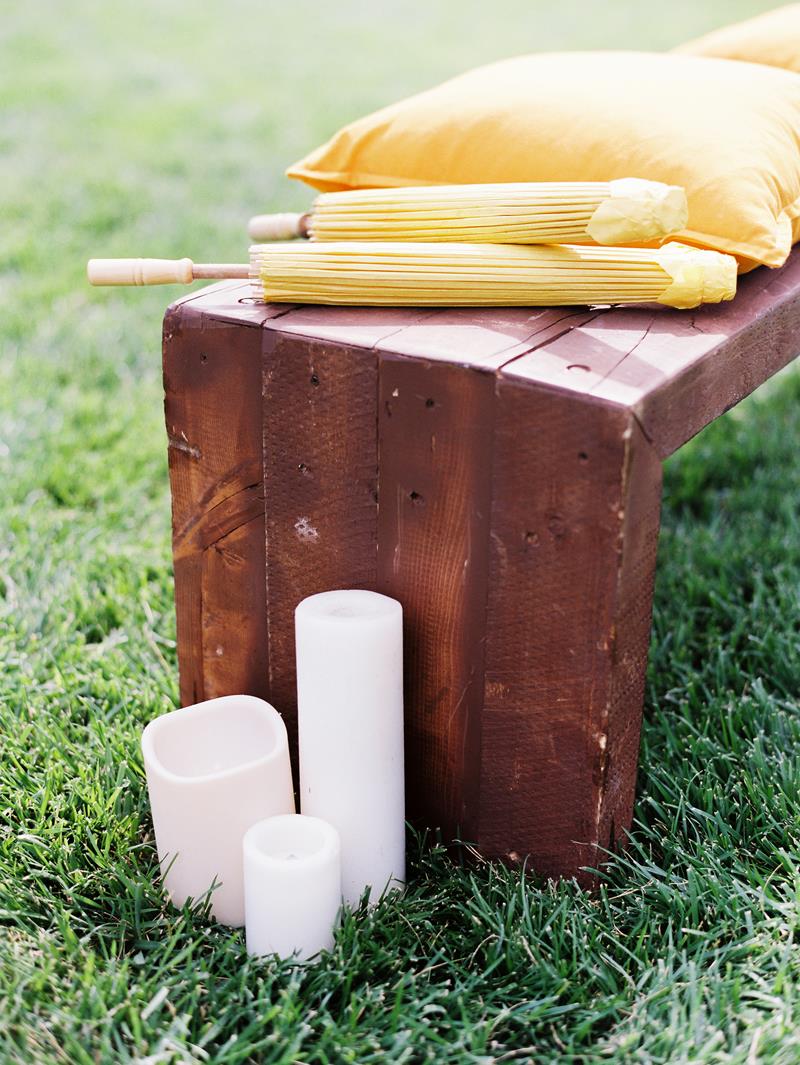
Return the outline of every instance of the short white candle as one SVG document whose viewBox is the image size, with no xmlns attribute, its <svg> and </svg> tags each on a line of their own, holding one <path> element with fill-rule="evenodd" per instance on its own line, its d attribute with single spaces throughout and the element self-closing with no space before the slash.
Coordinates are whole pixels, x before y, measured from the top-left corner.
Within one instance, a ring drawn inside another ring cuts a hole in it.
<svg viewBox="0 0 800 1065">
<path fill-rule="evenodd" d="M 342 851 L 342 880 L 344 901 L 355 906 L 368 885 L 373 903 L 388 886 L 400 886 L 405 880 L 404 764 L 403 751 L 402 607 L 396 600 L 364 589 L 321 593 L 303 600 L 296 609 L 296 631 L 300 786 L 300 801 L 302 813 L 325 818 L 340 832 Z"/>
<path fill-rule="evenodd" d="M 235 695 L 206 701 L 165 714 L 149 723 L 142 734 L 142 746 L 158 854 L 164 876 L 164 885 L 174 905 L 181 907 L 189 897 L 199 899 L 217 882 L 211 896 L 211 914 L 221 923 L 237 927 L 244 924 L 242 840 L 248 827 L 268 816 L 295 812 L 286 728 L 278 712 L 266 702 L 251 696 Z"/>
<path fill-rule="evenodd" d="M 243 845 L 247 953 L 258 956 L 274 954 L 286 959 L 294 954 L 305 961 L 333 945 L 334 933 L 342 900 L 341 885 L 340 843 L 338 833 L 331 825 L 321 819 L 299 815 L 287 815 L 268 818 L 251 827 L 244 836 Z"/>
</svg>

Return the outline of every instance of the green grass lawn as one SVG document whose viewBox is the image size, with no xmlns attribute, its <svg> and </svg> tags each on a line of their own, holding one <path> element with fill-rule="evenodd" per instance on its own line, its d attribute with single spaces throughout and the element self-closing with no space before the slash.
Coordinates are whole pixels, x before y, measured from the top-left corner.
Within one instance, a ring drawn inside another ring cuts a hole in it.
<svg viewBox="0 0 800 1065">
<path fill-rule="evenodd" d="M 800 377 L 789 370 L 669 461 L 635 831 L 629 852 L 609 863 L 602 892 L 592 898 L 571 885 L 545 886 L 492 866 L 455 866 L 430 839 L 413 841 L 409 890 L 403 898 L 347 918 L 332 955 L 308 968 L 246 960 L 242 935 L 166 906 L 161 898 L 139 748 L 142 724 L 177 703 L 168 495 L 160 377 L 160 319 L 175 290 L 90 291 L 83 265 L 91 254 L 242 258 L 244 222 L 252 210 L 298 208 L 309 196 L 283 179 L 282 168 L 349 118 L 480 62 L 527 50 L 599 46 L 664 48 L 713 26 L 772 6 L 755 2 L 477 0 L 256 3 L 34 3 L 2 6 L 0 173 L 2 177 L 0 368 L 0 1062 L 492 1062 L 497 1061 L 800 1062 L 800 792 L 798 679 L 800 675 Z"/>
</svg>

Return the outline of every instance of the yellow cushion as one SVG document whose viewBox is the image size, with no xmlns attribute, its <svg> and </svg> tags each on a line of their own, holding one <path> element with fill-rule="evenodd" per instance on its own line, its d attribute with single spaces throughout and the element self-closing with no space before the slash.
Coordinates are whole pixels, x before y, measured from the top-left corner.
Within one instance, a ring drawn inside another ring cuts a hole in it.
<svg viewBox="0 0 800 1065">
<path fill-rule="evenodd" d="M 759 63 L 800 72 L 800 4 L 791 4 L 770 11 L 745 21 L 726 26 L 678 47 L 675 51 L 690 54 L 709 56 Z"/>
<path fill-rule="evenodd" d="M 800 76 L 768 67 L 684 55 L 629 52 L 549 53 L 513 58 L 474 70 L 353 122 L 287 172 L 322 190 L 421 184 L 521 181 L 600 181 L 637 176 L 686 187 L 691 225 L 678 239 L 736 255 L 745 269 L 760 263 L 782 265 L 800 231 Z"/>
</svg>

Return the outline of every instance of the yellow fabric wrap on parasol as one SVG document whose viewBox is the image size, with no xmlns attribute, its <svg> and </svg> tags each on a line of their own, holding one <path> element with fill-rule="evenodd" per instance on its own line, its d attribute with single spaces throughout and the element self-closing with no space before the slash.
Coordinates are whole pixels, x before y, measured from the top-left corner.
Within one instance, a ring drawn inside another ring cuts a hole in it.
<svg viewBox="0 0 800 1065">
<path fill-rule="evenodd" d="M 672 242 L 659 249 L 611 248 L 571 245 L 504 245 L 500 244 L 355 242 L 256 245 L 251 248 L 251 279 L 258 293 L 265 301 L 321 304 L 443 306 L 534 306 L 656 302 L 682 309 L 733 298 L 736 290 L 737 260 L 725 254 L 696 249 Z"/>
</svg>

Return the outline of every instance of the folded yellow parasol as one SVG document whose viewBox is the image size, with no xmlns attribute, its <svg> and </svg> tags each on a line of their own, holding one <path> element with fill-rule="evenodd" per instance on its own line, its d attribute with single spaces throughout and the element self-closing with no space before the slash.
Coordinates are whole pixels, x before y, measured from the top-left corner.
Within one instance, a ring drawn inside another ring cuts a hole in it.
<svg viewBox="0 0 800 1065">
<path fill-rule="evenodd" d="M 319 241 L 363 240 L 434 241 L 460 241 L 517 244 L 592 243 L 604 245 L 654 242 L 686 228 L 688 217 L 686 193 L 679 187 L 633 177 L 605 182 L 500 183 L 366 189 L 320 194 L 307 214 L 258 215 L 250 220 L 248 231 L 254 241 L 281 240 L 304 235 Z"/>
<path fill-rule="evenodd" d="M 191 260 L 89 260 L 87 277 L 95 285 L 186 283 L 202 278 L 250 278 L 257 296 L 268 302 L 361 305 L 460 306 L 537 306 L 656 302 L 682 309 L 733 298 L 736 290 L 737 266 L 734 257 L 672 242 L 659 249 L 609 248 L 562 245 L 523 246 L 494 244 L 370 242 L 257 244 L 250 248 L 250 264 L 193 264 Z"/>
</svg>

